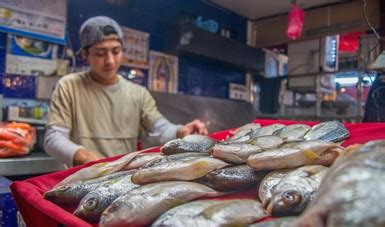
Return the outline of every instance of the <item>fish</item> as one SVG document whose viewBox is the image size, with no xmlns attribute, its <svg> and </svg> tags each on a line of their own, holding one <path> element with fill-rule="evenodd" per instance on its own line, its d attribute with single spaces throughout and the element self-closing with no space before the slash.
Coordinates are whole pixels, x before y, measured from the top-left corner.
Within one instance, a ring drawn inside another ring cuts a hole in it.
<svg viewBox="0 0 385 227">
<path fill-rule="evenodd" d="M 350 133 L 349 132 L 343 124 L 338 121 L 328 121 L 313 126 L 311 130 L 305 135 L 304 139 L 307 140 L 322 140 L 334 142 L 339 142 L 344 140 L 349 137 Z"/>
<path fill-rule="evenodd" d="M 262 181 L 263 177 L 267 175 L 267 172 L 263 171 L 256 171 L 252 168 L 246 165 L 238 165 L 236 166 L 232 166 L 217 170 L 212 171 L 207 174 L 201 178 L 197 179 L 196 182 L 203 184 L 209 187 L 219 191 L 235 191 L 248 188 L 254 186 L 256 186 Z"/>
<path fill-rule="evenodd" d="M 216 144 L 213 149 L 212 153 L 213 157 L 215 157 L 234 164 L 244 164 L 247 162 L 247 158 L 252 154 L 258 153 L 264 151 L 262 150 L 270 149 L 278 147 L 284 143 L 284 141 L 281 137 L 277 136 L 260 136 L 262 137 L 255 138 L 243 143 L 227 143 L 225 142 Z"/>
<path fill-rule="evenodd" d="M 297 219 L 297 217 L 283 217 L 279 218 L 276 218 L 272 220 L 260 222 L 250 225 L 248 226 L 251 227 L 295 227 L 297 226 L 293 225 Z"/>
<path fill-rule="evenodd" d="M 79 170 L 71 175 L 67 177 L 57 184 L 57 186 L 59 186 L 76 182 L 82 181 L 99 177 L 120 171 L 134 158 L 141 153 L 142 153 L 149 149 L 145 149 L 147 150 L 143 150 L 127 154 L 116 160 L 111 162 L 103 162 L 97 163 L 87 167 L 85 167 Z"/>
<path fill-rule="evenodd" d="M 141 167 L 148 163 L 152 162 L 159 159 L 163 157 L 164 156 L 159 153 L 143 153 L 145 154 L 140 154 L 138 155 L 134 158 L 125 166 L 124 166 L 123 170 L 127 170 L 136 169 Z"/>
<path fill-rule="evenodd" d="M 260 203 L 254 200 L 248 199 L 237 199 L 235 200 L 226 200 L 219 203 L 211 206 L 201 211 L 199 215 L 194 217 L 195 218 L 203 217 L 212 221 L 218 226 L 227 225 L 242 225 L 240 226 L 251 224 L 267 216 L 266 211 L 262 207 Z"/>
<path fill-rule="evenodd" d="M 216 141 L 207 136 L 201 135 L 197 135 L 193 134 L 195 135 L 188 135 L 181 139 L 176 139 L 169 141 L 163 145 L 160 149 L 162 153 L 167 155 L 174 154 L 190 152 L 199 152 L 210 153 L 211 149 L 213 148 Z"/>
<path fill-rule="evenodd" d="M 282 170 L 278 170 L 270 172 L 264 177 L 260 184 L 258 188 L 258 197 L 261 202 L 264 207 L 268 204 L 272 197 L 272 192 L 275 186 L 289 173 L 295 169 L 280 169 Z"/>
<path fill-rule="evenodd" d="M 85 195 L 77 208 L 73 214 L 91 223 L 98 223 L 101 215 L 104 210 L 118 197 L 125 194 L 134 189 L 139 187 L 141 185 L 132 184 L 131 177 L 134 172 L 132 170 L 131 173 L 121 178 L 115 180 L 107 185 L 103 185 Z"/>
<path fill-rule="evenodd" d="M 292 124 L 294 125 L 289 125 L 284 128 L 280 131 L 279 136 L 285 140 L 287 142 L 298 141 L 302 141 L 304 137 L 308 132 L 311 128 L 310 126 L 303 124 Z"/>
<path fill-rule="evenodd" d="M 44 193 L 43 197 L 48 200 L 54 202 L 55 204 L 69 206 L 78 205 L 81 200 L 85 195 L 94 190 L 98 187 L 105 184 L 110 184 L 110 181 L 113 180 L 118 179 L 125 176 L 131 172 L 127 171 L 122 171 L 97 178 L 89 180 L 82 181 L 74 183 L 57 186 L 48 191 Z"/>
<path fill-rule="evenodd" d="M 221 160 L 210 157 L 197 157 L 197 158 L 158 164 L 152 167 L 140 169 L 135 172 L 132 177 L 132 182 L 136 184 L 144 184 L 158 182 L 162 181 L 181 180 L 193 180 L 201 177 L 207 174 L 208 172 L 225 167 L 231 165 Z"/>
<path fill-rule="evenodd" d="M 187 203 L 173 208 L 166 212 L 156 219 L 152 226 L 211 226 L 236 225 L 245 225 L 253 223 L 267 216 L 260 203 L 254 200 L 248 199 L 234 199 L 232 200 L 200 200 Z"/>
<path fill-rule="evenodd" d="M 181 160 L 188 160 L 197 158 L 198 157 L 209 156 L 211 155 L 207 153 L 197 152 L 187 152 L 189 153 L 184 153 L 169 155 L 162 155 L 162 157 L 158 159 L 151 161 L 142 166 L 141 169 L 146 168 L 147 168 L 163 163 L 167 163 L 176 161 Z"/>
<path fill-rule="evenodd" d="M 369 141 L 362 146 L 358 146 L 356 152 L 351 152 L 339 158 L 330 168 L 323 180 L 320 186 L 316 197 L 305 211 L 294 224 L 297 226 L 321 226 L 385 226 L 385 219 L 384 215 L 385 205 L 383 202 L 385 199 L 385 140 Z"/>
<path fill-rule="evenodd" d="M 151 227 L 162 226 L 198 226 L 204 224 L 205 226 L 209 226 L 213 224 L 210 220 L 206 219 L 199 219 L 195 218 L 200 212 L 209 207 L 222 201 L 214 200 L 196 200 L 188 203 L 177 206 L 165 212 L 161 215 L 152 223 Z"/>
<path fill-rule="evenodd" d="M 259 132 L 261 128 L 260 124 L 250 124 L 251 126 L 247 128 L 248 127 L 242 126 L 246 128 L 242 129 L 237 129 L 234 135 L 235 136 L 230 137 L 229 139 L 225 140 L 225 143 L 241 143 L 252 139 L 257 137 Z"/>
<path fill-rule="evenodd" d="M 279 134 L 281 130 L 286 127 L 284 124 L 276 123 L 277 124 L 273 124 L 262 127 L 259 131 L 257 135 L 258 137 L 261 136 L 272 135 Z"/>
<path fill-rule="evenodd" d="M 240 127 L 239 127 L 235 130 L 231 131 L 232 135 L 233 133 L 233 137 L 234 137 L 238 135 L 242 136 L 243 133 L 243 135 L 247 133 L 251 130 L 256 130 L 261 128 L 261 125 L 258 123 L 249 123 L 244 125 Z"/>
<path fill-rule="evenodd" d="M 268 213 L 274 216 L 293 216 L 300 215 L 304 210 L 309 203 L 313 200 L 323 178 L 327 172 L 329 168 L 319 165 L 311 165 L 307 166 L 300 167 L 292 171 L 285 175 L 273 189 L 272 194 L 270 201 L 266 201 L 265 207 Z"/>
<path fill-rule="evenodd" d="M 261 126 L 258 122 L 257 124 L 253 123 L 249 123 L 240 127 L 234 131 L 230 132 L 234 135 L 225 141 L 228 142 L 243 142 L 251 139 L 255 137 L 257 137 L 256 136 L 261 128 Z"/>
<path fill-rule="evenodd" d="M 273 170 L 291 168 L 312 164 L 321 157 L 322 153 L 331 149 L 343 150 L 343 148 L 339 145 L 335 143 L 326 141 L 318 140 L 309 141 L 299 142 L 294 146 L 288 144 L 276 149 L 267 150 L 263 152 L 250 155 L 247 161 L 248 165 L 258 170 Z"/>
<path fill-rule="evenodd" d="M 166 211 L 174 207 L 204 196 L 207 197 L 215 197 L 224 195 L 224 193 L 215 191 L 215 190 L 203 185 L 193 182 L 173 181 L 149 184 L 148 184 L 133 190 L 126 194 L 115 199 L 111 204 L 102 214 L 99 223 L 100 226 L 122 226 L 149 225 L 160 215 Z"/>
</svg>

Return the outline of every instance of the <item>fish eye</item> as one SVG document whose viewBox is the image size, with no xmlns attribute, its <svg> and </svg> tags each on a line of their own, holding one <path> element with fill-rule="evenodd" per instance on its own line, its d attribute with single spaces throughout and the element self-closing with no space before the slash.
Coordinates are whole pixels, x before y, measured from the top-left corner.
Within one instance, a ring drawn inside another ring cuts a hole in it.
<svg viewBox="0 0 385 227">
<path fill-rule="evenodd" d="M 108 207 L 106 211 L 109 213 L 112 213 L 119 209 L 119 204 L 116 203 L 112 204 L 109 208 Z"/>
<path fill-rule="evenodd" d="M 64 185 L 62 186 L 61 186 L 57 189 L 60 191 L 65 191 L 71 188 L 70 187 L 69 185 Z"/>
<path fill-rule="evenodd" d="M 88 198 L 84 205 L 84 208 L 88 210 L 92 210 L 92 209 L 96 208 L 96 207 L 98 203 L 98 199 L 94 198 L 90 198 L 89 200 Z"/>
<path fill-rule="evenodd" d="M 295 206 L 299 204 L 301 202 L 302 198 L 301 194 L 300 194 L 296 191 L 288 191 L 284 192 L 281 198 L 284 203 L 290 206 Z"/>
<path fill-rule="evenodd" d="M 180 144 L 179 143 L 178 141 L 174 141 L 169 144 L 171 148 L 172 147 L 176 147 Z"/>
</svg>

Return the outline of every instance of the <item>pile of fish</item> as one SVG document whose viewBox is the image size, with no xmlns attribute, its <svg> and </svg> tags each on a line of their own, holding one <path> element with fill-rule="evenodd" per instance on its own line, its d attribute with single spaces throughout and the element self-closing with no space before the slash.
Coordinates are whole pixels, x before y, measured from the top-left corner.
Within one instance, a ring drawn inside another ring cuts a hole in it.
<svg viewBox="0 0 385 227">
<path fill-rule="evenodd" d="M 312 126 L 297 124 L 286 126 L 282 124 L 275 124 L 264 126 L 257 124 L 247 124 L 237 129 L 229 139 L 218 141 L 206 136 L 192 135 L 179 139 L 169 141 L 161 147 L 161 153 L 145 153 L 141 151 L 130 153 L 112 162 L 99 163 L 82 169 L 69 176 L 44 194 L 44 198 L 64 207 L 77 207 L 73 214 L 91 223 L 98 223 L 103 226 L 119 225 L 123 226 L 136 225 L 156 225 L 179 226 L 192 225 L 196 226 L 243 225 L 253 224 L 267 216 L 287 216 L 300 215 L 316 196 L 322 180 L 328 171 L 328 167 L 342 154 L 349 154 L 338 144 L 349 136 L 348 130 L 338 121 L 329 121 Z M 195 199 L 221 196 L 249 188 L 257 188 L 255 200 L 203 200 L 191 201 Z"/>
</svg>

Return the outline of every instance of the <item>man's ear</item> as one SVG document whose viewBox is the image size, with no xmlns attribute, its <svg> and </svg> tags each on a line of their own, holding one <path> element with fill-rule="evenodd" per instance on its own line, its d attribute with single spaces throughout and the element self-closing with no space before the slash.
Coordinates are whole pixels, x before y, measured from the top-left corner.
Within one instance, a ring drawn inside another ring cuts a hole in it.
<svg viewBox="0 0 385 227">
<path fill-rule="evenodd" d="M 82 50 L 81 50 L 80 54 L 82 59 L 85 63 L 89 63 L 88 62 L 87 58 L 89 53 L 88 54 L 88 50 L 84 49 Z"/>
</svg>

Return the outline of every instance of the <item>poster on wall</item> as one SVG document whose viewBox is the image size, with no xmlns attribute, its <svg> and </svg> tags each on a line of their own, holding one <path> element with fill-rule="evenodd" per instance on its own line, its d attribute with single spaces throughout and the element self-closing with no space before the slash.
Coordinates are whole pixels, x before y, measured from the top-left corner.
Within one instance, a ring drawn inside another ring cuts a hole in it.
<svg viewBox="0 0 385 227">
<path fill-rule="evenodd" d="M 149 82 L 149 89 L 153 91 L 172 93 L 177 93 L 178 79 L 178 57 L 154 51 L 150 51 L 150 55 Z"/>
<path fill-rule="evenodd" d="M 28 0 L 0 0 L 0 32 L 11 33 L 32 38 L 46 41 L 66 45 L 66 40 L 65 36 L 67 16 L 67 0 L 36 0 L 32 1 Z"/>
<path fill-rule="evenodd" d="M 57 68 L 57 60 L 53 60 L 57 58 L 58 45 L 39 40 L 24 37 L 10 34 L 8 34 L 7 39 L 6 69 L 6 72 L 10 74 L 27 75 L 50 75 L 54 73 Z"/>
<path fill-rule="evenodd" d="M 127 66 L 148 69 L 148 63 L 149 41 L 149 33 L 147 33 L 126 27 L 122 27 L 124 35 L 124 41 L 125 49 L 123 55 L 122 63 Z"/>
</svg>

